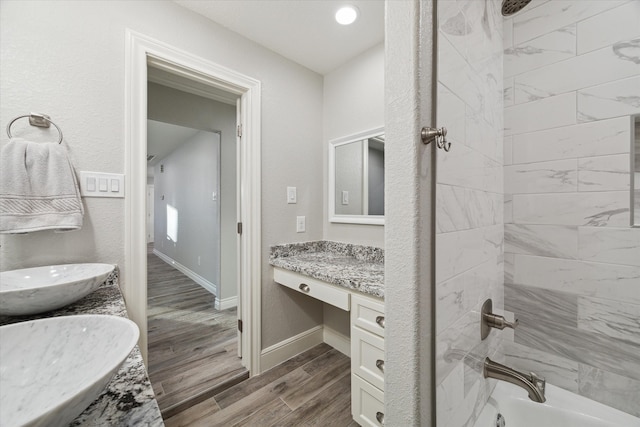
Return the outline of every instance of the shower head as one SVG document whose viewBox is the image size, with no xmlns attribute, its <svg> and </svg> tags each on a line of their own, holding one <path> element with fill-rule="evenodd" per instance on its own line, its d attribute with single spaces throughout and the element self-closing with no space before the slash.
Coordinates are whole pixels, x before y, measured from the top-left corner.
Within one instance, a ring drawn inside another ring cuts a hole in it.
<svg viewBox="0 0 640 427">
<path fill-rule="evenodd" d="M 518 12 L 524 8 L 527 4 L 531 2 L 531 0 L 503 0 L 502 5 L 501 12 L 503 16 L 509 16 L 514 14 Z"/>
</svg>

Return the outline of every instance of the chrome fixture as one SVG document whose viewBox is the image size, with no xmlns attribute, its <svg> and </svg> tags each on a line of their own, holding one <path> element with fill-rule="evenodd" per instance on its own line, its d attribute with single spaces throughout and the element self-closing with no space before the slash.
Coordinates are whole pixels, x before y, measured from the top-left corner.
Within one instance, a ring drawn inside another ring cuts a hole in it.
<svg viewBox="0 0 640 427">
<path fill-rule="evenodd" d="M 546 402 L 545 395 L 545 390 L 546 382 L 544 378 L 540 378 L 535 373 L 525 374 L 521 373 L 506 366 L 493 361 L 486 356 L 484 363 L 484 378 L 492 378 L 508 382 L 518 386 L 526 390 L 530 399 L 535 402 L 542 403 Z"/>
<path fill-rule="evenodd" d="M 503 316 L 497 315 L 492 313 L 492 299 L 487 299 L 483 304 L 481 311 L 481 338 L 482 340 L 486 339 L 490 332 L 491 328 L 494 328 L 502 330 L 506 327 L 513 329 L 517 327 L 519 323 L 518 319 L 516 319 L 512 322 L 507 321 Z"/>
<path fill-rule="evenodd" d="M 60 128 L 51 120 L 50 116 L 43 114 L 33 112 L 27 115 L 23 115 L 16 117 L 12 120 L 11 120 L 7 126 L 6 131 L 9 138 L 12 138 L 11 129 L 12 124 L 18 120 L 22 118 L 29 118 L 29 124 L 33 126 L 45 128 L 49 128 L 51 123 L 56 128 L 59 134 L 58 144 L 61 144 L 63 140 L 63 134 Z"/>
<path fill-rule="evenodd" d="M 521 10 L 531 2 L 531 0 L 503 0 L 502 5 L 501 12 L 503 16 L 509 16 L 515 14 Z"/>
<path fill-rule="evenodd" d="M 421 131 L 421 139 L 424 144 L 429 144 L 434 141 L 436 141 L 437 147 L 444 150 L 445 152 L 449 152 L 451 147 L 451 142 L 446 140 L 447 129 L 444 127 L 440 128 L 440 129 L 428 127 L 423 127 Z"/>
</svg>

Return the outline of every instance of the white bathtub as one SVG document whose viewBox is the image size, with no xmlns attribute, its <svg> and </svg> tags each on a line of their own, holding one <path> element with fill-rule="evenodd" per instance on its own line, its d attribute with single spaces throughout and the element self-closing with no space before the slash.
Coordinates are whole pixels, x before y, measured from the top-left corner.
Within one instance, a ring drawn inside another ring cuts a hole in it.
<svg viewBox="0 0 640 427">
<path fill-rule="evenodd" d="M 496 419 L 498 412 L 503 415 L 506 427 L 640 427 L 640 419 L 628 414 L 549 384 L 546 388 L 546 402 L 541 404 L 531 401 L 524 390 L 514 385 L 505 382 L 499 381 L 488 402 L 473 427 L 496 427 Z"/>
</svg>

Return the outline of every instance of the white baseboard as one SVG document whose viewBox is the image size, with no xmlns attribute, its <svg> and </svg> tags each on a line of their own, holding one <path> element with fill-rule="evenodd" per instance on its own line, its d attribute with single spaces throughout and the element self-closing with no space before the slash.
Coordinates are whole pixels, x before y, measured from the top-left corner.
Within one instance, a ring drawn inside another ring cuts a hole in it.
<svg viewBox="0 0 640 427">
<path fill-rule="evenodd" d="M 310 349 L 315 346 L 323 342 L 323 326 L 319 325 L 295 336 L 280 342 L 262 350 L 261 354 L 260 367 L 261 371 L 263 372 L 285 361 L 298 354 Z"/>
<path fill-rule="evenodd" d="M 235 297 L 231 297 L 223 299 L 218 299 L 216 296 L 215 305 L 215 309 L 218 310 L 224 310 L 230 308 L 236 307 L 238 305 L 238 301 L 237 296 L 233 296 Z"/>
<path fill-rule="evenodd" d="M 350 357 L 350 338 L 330 328 L 325 325 L 323 329 L 323 340 L 324 342 L 348 357 Z"/>
<path fill-rule="evenodd" d="M 217 290 L 217 286 L 203 277 L 176 261 L 170 257 L 154 248 L 153 253 L 161 259 L 168 264 L 172 266 L 190 278 L 212 294 L 216 296 Z M 218 303 L 218 299 L 216 297 L 216 304 Z"/>
</svg>

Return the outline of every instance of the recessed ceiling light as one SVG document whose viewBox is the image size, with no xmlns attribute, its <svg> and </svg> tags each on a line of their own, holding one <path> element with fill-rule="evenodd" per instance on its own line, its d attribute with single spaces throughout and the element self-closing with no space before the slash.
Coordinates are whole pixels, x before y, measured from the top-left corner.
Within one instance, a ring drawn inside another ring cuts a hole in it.
<svg viewBox="0 0 640 427">
<path fill-rule="evenodd" d="M 348 25 L 353 23 L 357 19 L 358 15 L 358 9 L 354 6 L 345 6 L 336 11 L 335 18 L 338 23 L 342 25 Z"/>
</svg>

